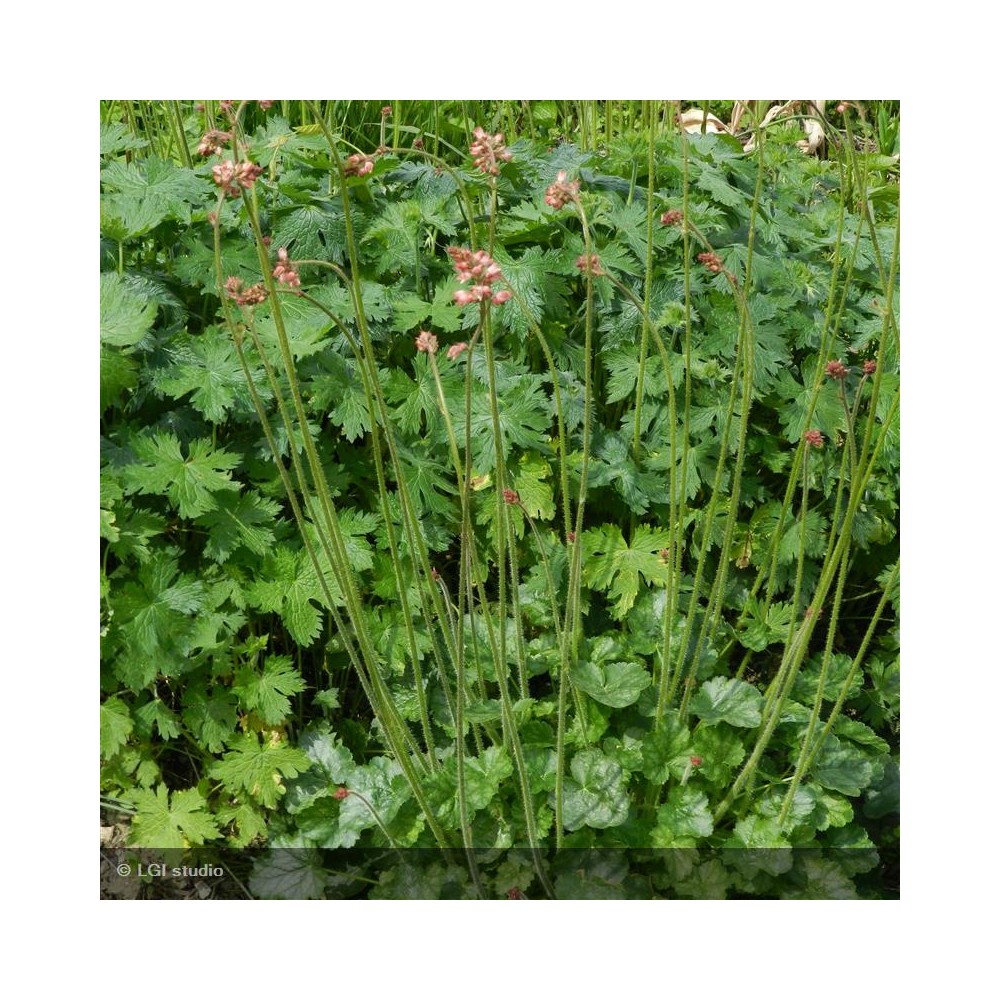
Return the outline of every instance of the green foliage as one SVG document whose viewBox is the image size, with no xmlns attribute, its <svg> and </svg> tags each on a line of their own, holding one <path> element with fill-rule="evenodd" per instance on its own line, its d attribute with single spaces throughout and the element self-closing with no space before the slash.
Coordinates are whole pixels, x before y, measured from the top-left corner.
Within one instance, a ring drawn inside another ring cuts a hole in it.
<svg viewBox="0 0 1000 1000">
<path fill-rule="evenodd" d="M 879 852 L 899 839 L 898 298 L 893 260 L 898 216 L 898 110 L 880 101 L 858 127 L 873 152 L 831 140 L 828 160 L 801 155 L 796 122 L 765 129 L 761 154 L 742 151 L 746 136 L 680 135 L 656 104 L 636 102 L 394 102 L 386 120 L 377 102 L 247 102 L 236 125 L 218 108 L 105 102 L 101 106 L 101 792 L 132 815 L 129 842 L 147 848 L 265 848 L 245 878 L 258 898 L 552 896 L 591 898 L 874 895 Z M 234 151 L 190 165 L 178 152 L 178 124 L 192 155 L 208 128 L 235 128 L 239 153 L 266 168 L 245 199 L 222 197 L 210 170 Z M 477 247 L 494 258 L 508 302 L 460 305 L 448 247 Z M 251 289 L 277 266 L 282 249 L 301 280 L 243 306 L 219 285 L 232 277 Z M 469 128 L 506 133 L 512 157 L 486 176 L 467 153 Z M 335 161 L 421 135 L 424 151 L 372 153 L 372 173 L 342 177 Z M 557 210 L 544 198 L 562 170 L 580 193 Z M 583 276 L 584 223 L 603 274 Z M 440 342 L 433 359 L 413 344 L 424 329 Z M 706 270 L 697 255 L 711 250 L 726 271 Z M 660 215 L 685 206 L 683 224 L 661 224 Z M 844 380 L 825 374 L 831 360 L 847 366 Z"/>
</svg>

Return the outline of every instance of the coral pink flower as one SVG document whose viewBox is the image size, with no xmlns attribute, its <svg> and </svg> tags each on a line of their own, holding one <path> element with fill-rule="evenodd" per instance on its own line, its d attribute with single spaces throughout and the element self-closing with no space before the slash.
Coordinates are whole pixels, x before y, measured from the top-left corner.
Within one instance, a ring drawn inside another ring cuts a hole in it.
<svg viewBox="0 0 1000 1000">
<path fill-rule="evenodd" d="M 273 100 L 259 100 L 258 103 L 259 107 L 263 110 L 269 110 L 273 104 Z"/>
<path fill-rule="evenodd" d="M 374 168 L 374 163 L 372 158 L 365 154 L 358 153 L 348 156 L 344 164 L 344 172 L 346 176 L 355 176 L 362 177 L 372 172 Z"/>
<path fill-rule="evenodd" d="M 459 342 L 450 346 L 447 352 L 447 356 L 449 360 L 454 360 L 462 354 L 466 350 L 468 346 L 466 342 Z"/>
<path fill-rule="evenodd" d="M 273 271 L 272 276 L 278 279 L 279 283 L 285 284 L 293 288 L 298 288 L 301 283 L 300 277 L 297 271 L 293 267 L 289 259 L 287 248 L 280 248 L 278 251 L 278 262 Z"/>
<path fill-rule="evenodd" d="M 197 148 L 198 154 L 202 156 L 221 155 L 224 144 L 232 138 L 232 133 L 213 129 L 204 134 Z"/>
<path fill-rule="evenodd" d="M 517 491 L 507 488 L 502 493 L 505 503 L 509 505 L 515 505 L 520 503 L 520 498 Z"/>
<path fill-rule="evenodd" d="M 717 274 L 723 270 L 723 261 L 714 253 L 707 252 L 699 254 L 697 259 L 701 263 L 711 272 Z"/>
<path fill-rule="evenodd" d="M 213 181 L 218 186 L 230 197 L 238 197 L 241 188 L 250 189 L 255 181 L 263 172 L 263 168 L 246 160 L 235 165 L 232 160 L 216 165 L 212 168 Z"/>
<path fill-rule="evenodd" d="M 661 217 L 661 223 L 664 225 L 679 225 L 683 219 L 683 213 L 678 210 L 671 210 L 663 213 Z"/>
<path fill-rule="evenodd" d="M 336 789 L 333 793 L 333 797 L 337 800 L 342 800 L 347 798 L 349 794 L 349 790 L 345 787 L 341 786 Z"/>
<path fill-rule="evenodd" d="M 250 306 L 258 304 L 264 301 L 267 296 L 263 285 L 259 283 L 244 290 L 242 280 L 234 275 L 226 279 L 224 287 L 227 296 L 242 306 Z"/>
<path fill-rule="evenodd" d="M 825 373 L 835 380 L 844 380 L 848 373 L 847 368 L 838 360 L 828 362 L 825 368 Z"/>
<path fill-rule="evenodd" d="M 438 348 L 438 342 L 436 336 L 427 331 L 421 331 L 415 341 L 418 352 L 423 352 L 433 354 L 437 352 Z"/>
<path fill-rule="evenodd" d="M 560 209 L 566 204 L 577 200 L 579 192 L 579 181 L 567 182 L 567 171 L 559 171 L 555 182 L 546 189 L 545 203 L 556 209 Z"/>
<path fill-rule="evenodd" d="M 864 361 L 863 369 L 864 375 L 870 375 L 874 374 L 877 368 L 877 362 L 873 360 Z"/>
<path fill-rule="evenodd" d="M 817 449 L 823 447 L 823 435 L 818 429 L 812 429 L 805 432 L 803 438 L 807 445 Z"/>
<path fill-rule="evenodd" d="M 390 105 L 386 105 L 381 108 L 381 114 L 383 117 L 387 117 L 391 115 L 392 109 Z"/>
<path fill-rule="evenodd" d="M 585 274 L 589 273 L 595 277 L 604 275 L 600 260 L 596 254 L 592 254 L 588 256 L 585 254 L 577 258 L 575 265 L 581 272 Z"/>
<path fill-rule="evenodd" d="M 498 163 L 512 160 L 512 155 L 505 149 L 503 133 L 498 133 L 491 136 L 481 127 L 477 127 L 474 131 L 474 140 L 470 147 L 474 165 L 484 172 L 496 176 L 500 174 Z"/>
<path fill-rule="evenodd" d="M 491 287 L 495 281 L 502 278 L 502 272 L 494 260 L 484 250 L 473 252 L 470 248 L 448 247 L 447 252 L 452 259 L 458 280 L 463 283 L 471 281 L 476 282 L 468 289 L 458 289 L 453 296 L 454 301 L 461 306 L 486 301 L 499 305 L 509 300 L 513 295 L 508 289 L 494 293 Z"/>
</svg>

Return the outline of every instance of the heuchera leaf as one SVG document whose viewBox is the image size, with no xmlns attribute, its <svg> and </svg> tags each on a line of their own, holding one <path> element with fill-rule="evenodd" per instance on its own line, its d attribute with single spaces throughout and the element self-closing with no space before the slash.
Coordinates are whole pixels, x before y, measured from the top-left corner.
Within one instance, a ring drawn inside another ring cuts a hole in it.
<svg viewBox="0 0 1000 1000">
<path fill-rule="evenodd" d="M 707 795 L 689 786 L 676 785 L 670 790 L 666 803 L 660 807 L 657 813 L 657 824 L 652 833 L 652 845 L 660 848 L 688 846 L 696 840 L 710 836 L 714 828 Z"/>
<path fill-rule="evenodd" d="M 643 740 L 642 751 L 643 775 L 655 783 L 663 784 L 671 774 L 678 778 L 682 776 L 689 764 L 690 757 L 693 752 L 691 748 L 691 734 L 687 727 L 680 719 L 677 710 L 671 710 L 665 716 L 660 726 Z"/>
<path fill-rule="evenodd" d="M 813 764 L 812 771 L 813 778 L 821 785 L 852 797 L 860 795 L 862 790 L 869 785 L 873 777 L 873 765 L 859 749 L 848 743 L 841 742 L 837 737 L 829 735 L 824 743 Z"/>
<path fill-rule="evenodd" d="M 578 830 L 585 826 L 601 829 L 621 825 L 628 817 L 628 797 L 626 791 L 627 778 L 622 769 L 617 763 L 598 750 L 584 750 L 574 756 L 570 768 L 572 776 L 564 781 L 563 821 L 566 829 L 570 831 Z M 549 800 L 554 808 L 555 798 L 554 792 Z"/>
<path fill-rule="evenodd" d="M 638 700 L 640 693 L 652 683 L 650 675 L 640 664 L 632 662 L 616 662 L 600 664 L 585 661 L 570 670 L 570 677 L 575 685 L 599 702 L 614 708 L 621 708 L 632 704 Z"/>
<path fill-rule="evenodd" d="M 257 899 L 323 899 L 326 876 L 321 855 L 317 850 L 298 848 L 275 848 L 256 860 L 249 881 L 250 888 Z"/>
<path fill-rule="evenodd" d="M 689 704 L 691 712 L 702 719 L 703 724 L 711 726 L 721 722 L 744 728 L 752 728 L 760 725 L 763 697 L 759 691 L 747 682 L 738 679 L 717 677 L 704 682 Z"/>
</svg>

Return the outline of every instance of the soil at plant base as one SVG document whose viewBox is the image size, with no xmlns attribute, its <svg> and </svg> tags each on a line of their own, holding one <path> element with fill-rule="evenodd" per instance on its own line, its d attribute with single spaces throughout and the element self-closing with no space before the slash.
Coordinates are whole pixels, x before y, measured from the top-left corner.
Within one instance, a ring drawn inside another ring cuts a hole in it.
<svg viewBox="0 0 1000 1000">
<path fill-rule="evenodd" d="M 210 899 L 247 899 L 247 893 L 228 873 L 222 878 L 202 879 L 195 877 L 166 877 L 145 880 L 134 873 L 128 875 L 119 874 L 119 866 L 127 864 L 132 868 L 143 859 L 142 853 L 127 845 L 129 823 L 102 812 L 100 830 L 100 896 L 101 900 L 172 899 L 205 900 Z M 157 852 L 149 851 L 149 863 L 159 860 Z"/>
</svg>

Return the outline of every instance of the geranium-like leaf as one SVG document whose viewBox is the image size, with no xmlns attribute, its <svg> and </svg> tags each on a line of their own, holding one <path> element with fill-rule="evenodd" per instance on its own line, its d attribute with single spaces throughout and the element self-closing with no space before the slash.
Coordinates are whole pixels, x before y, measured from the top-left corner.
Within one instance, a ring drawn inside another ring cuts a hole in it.
<svg viewBox="0 0 1000 1000">
<path fill-rule="evenodd" d="M 640 577 L 648 582 L 666 584 L 669 579 L 669 568 L 661 553 L 669 543 L 669 533 L 640 525 L 634 533 L 631 544 L 625 541 L 618 525 L 606 524 L 585 532 L 582 540 L 584 547 L 584 582 L 593 589 L 606 590 L 609 598 L 615 601 L 611 614 L 618 619 L 623 618 L 632 606 L 639 591 Z"/>
<path fill-rule="evenodd" d="M 155 791 L 138 788 L 128 794 L 138 809 L 130 827 L 129 842 L 134 845 L 149 848 L 181 848 L 203 844 L 206 840 L 218 838 L 220 834 L 214 818 L 206 811 L 206 799 L 195 787 L 168 794 L 167 786 L 160 784 Z"/>
<path fill-rule="evenodd" d="M 101 277 L 100 302 L 100 338 L 103 343 L 119 347 L 131 347 L 143 338 L 154 322 L 157 312 L 157 304 L 130 287 L 118 273 L 103 273 Z"/>
</svg>

